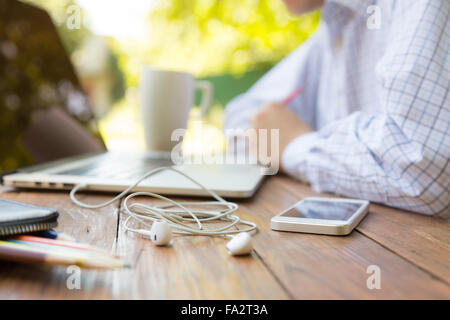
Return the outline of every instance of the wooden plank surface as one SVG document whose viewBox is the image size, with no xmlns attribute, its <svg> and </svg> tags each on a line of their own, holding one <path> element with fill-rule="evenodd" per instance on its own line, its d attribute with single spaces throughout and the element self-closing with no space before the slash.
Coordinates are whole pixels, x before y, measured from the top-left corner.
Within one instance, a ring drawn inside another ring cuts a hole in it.
<svg viewBox="0 0 450 320">
<path fill-rule="evenodd" d="M 122 224 L 125 215 L 121 215 L 121 221 L 118 238 L 118 254 L 135 263 L 135 268 L 130 272 L 128 277 L 120 277 L 122 289 L 121 296 L 136 298 L 157 299 L 287 299 L 288 295 L 264 265 L 259 257 L 254 253 L 249 257 L 232 257 L 228 255 L 225 246 L 227 239 L 198 236 L 174 236 L 170 247 L 158 247 L 152 244 L 150 240 L 140 238 L 134 234 L 125 231 Z M 144 203 L 153 202 L 147 199 L 139 199 Z M 132 286 L 127 285 L 131 280 Z"/>
<path fill-rule="evenodd" d="M 371 204 L 370 214 L 363 220 L 357 228 L 358 231 L 373 240 L 430 273 L 435 277 L 441 279 L 450 284 L 450 223 L 437 218 L 387 207 L 375 204 Z M 286 177 L 278 177 L 270 183 L 274 183 L 274 189 L 279 189 L 283 190 L 283 198 L 287 198 L 288 192 L 299 198 L 307 196 L 318 196 L 307 186 Z"/>
<path fill-rule="evenodd" d="M 20 264 L 0 261 L 0 299 L 107 299 L 112 297 L 111 290 L 111 275 L 113 271 L 82 270 L 81 282 L 82 290 L 69 290 L 66 285 L 69 275 L 66 267 L 51 267 Z M 55 230 L 72 235 L 82 242 L 88 243 L 114 252 L 118 217 L 118 202 L 101 209 L 94 210 L 75 207 L 65 192 L 7 192 L 0 194 L 1 198 L 54 208 L 59 211 L 58 226 Z M 99 202 L 107 200 L 111 196 L 98 195 L 89 198 Z"/>
<path fill-rule="evenodd" d="M 0 194 L 4 198 L 52 207 L 60 211 L 61 215 L 57 230 L 67 232 L 80 240 L 118 253 L 133 265 L 133 269 L 109 271 L 82 271 L 82 290 L 69 290 L 66 286 L 68 275 L 65 268 L 36 266 L 4 262 L 0 262 L 0 298 L 13 299 L 21 298 L 40 299 L 106 299 L 115 298 L 142 299 L 303 299 L 322 298 L 326 299 L 347 298 L 363 299 L 382 298 L 439 298 L 450 299 L 449 272 L 450 261 L 449 238 L 449 224 L 441 220 L 374 205 L 357 230 L 347 237 L 325 236 L 271 231 L 269 223 L 271 217 L 304 197 L 316 195 L 308 186 L 281 176 L 267 179 L 258 193 L 250 200 L 237 201 L 241 207 L 238 212 L 241 217 L 256 222 L 261 231 L 253 237 L 255 250 L 250 257 L 236 258 L 228 256 L 225 247 L 226 240 L 220 238 L 198 237 L 176 237 L 170 247 L 162 248 L 156 247 L 148 240 L 140 238 L 125 231 L 122 225 L 126 215 L 119 212 L 120 206 L 119 202 L 102 209 L 92 210 L 82 209 L 73 205 L 66 192 L 24 191 L 11 191 Z M 369 290 L 365 284 L 369 275 L 366 271 L 369 265 L 378 265 L 381 270 L 381 290 Z M 100 202 L 110 198 L 109 194 L 83 194 L 84 200 L 92 202 Z"/>
<path fill-rule="evenodd" d="M 370 238 L 387 247 L 394 252 L 428 272 L 437 278 L 444 280 L 448 284 L 450 284 L 450 224 L 435 218 L 413 213 L 396 210 L 378 205 L 374 205 L 372 209 L 372 214 L 358 227 L 358 231 Z"/>
<path fill-rule="evenodd" d="M 328 298 L 332 299 L 339 298 L 363 299 L 376 298 L 390 299 L 395 298 L 446 298 L 450 298 L 450 287 L 445 283 L 419 268 L 415 265 L 358 232 L 354 232 L 350 235 L 345 237 L 279 232 L 270 231 L 269 221 L 271 217 L 305 197 L 315 195 L 309 187 L 285 177 L 277 177 L 266 182 L 254 199 L 245 203 L 240 203 L 242 207 L 253 213 L 251 216 L 243 215 L 244 219 L 253 219 L 259 226 L 262 231 L 255 239 L 255 249 L 266 264 L 295 298 Z M 369 275 L 365 272 L 370 265 L 377 265 L 381 270 L 381 290 L 369 290 L 365 284 Z M 450 254 L 448 250 L 441 250 L 441 254 Z"/>
</svg>

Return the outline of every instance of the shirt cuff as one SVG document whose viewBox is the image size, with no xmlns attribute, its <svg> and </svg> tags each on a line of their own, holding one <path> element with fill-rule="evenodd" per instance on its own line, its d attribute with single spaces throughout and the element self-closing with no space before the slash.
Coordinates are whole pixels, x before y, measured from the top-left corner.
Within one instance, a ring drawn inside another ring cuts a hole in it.
<svg viewBox="0 0 450 320">
<path fill-rule="evenodd" d="M 300 178 L 302 180 L 306 179 L 304 170 L 301 170 L 300 163 L 304 161 L 307 156 L 307 153 L 311 151 L 317 144 L 318 138 L 317 132 L 312 132 L 310 133 L 304 134 L 292 140 L 287 146 L 283 152 L 281 160 L 283 169 L 290 175 Z"/>
</svg>

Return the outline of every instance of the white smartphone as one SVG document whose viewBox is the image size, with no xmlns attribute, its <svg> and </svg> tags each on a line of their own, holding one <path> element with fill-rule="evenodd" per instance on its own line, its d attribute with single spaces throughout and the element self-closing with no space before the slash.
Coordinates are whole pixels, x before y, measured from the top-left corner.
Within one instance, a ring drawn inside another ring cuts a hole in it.
<svg viewBox="0 0 450 320">
<path fill-rule="evenodd" d="M 280 231 L 300 232 L 333 235 L 348 235 L 355 228 L 368 212 L 370 203 L 365 200 L 347 199 L 327 198 L 311 197 L 302 200 L 271 219 L 271 229 Z"/>
</svg>

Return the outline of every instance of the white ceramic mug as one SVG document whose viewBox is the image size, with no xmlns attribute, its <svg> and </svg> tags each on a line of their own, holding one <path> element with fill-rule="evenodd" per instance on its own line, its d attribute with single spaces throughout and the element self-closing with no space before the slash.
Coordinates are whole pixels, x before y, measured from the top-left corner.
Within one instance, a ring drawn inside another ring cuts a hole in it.
<svg viewBox="0 0 450 320">
<path fill-rule="evenodd" d="M 183 72 L 168 71 L 155 69 L 151 67 L 144 67 L 141 75 L 140 84 L 140 106 L 146 144 L 148 150 L 157 151 L 169 152 L 178 141 L 172 142 L 171 139 L 172 132 L 177 129 L 186 129 L 189 114 L 194 102 L 194 96 L 195 90 L 202 90 L 202 99 L 200 106 L 202 116 L 205 114 L 210 105 L 212 98 L 212 86 L 210 82 L 206 81 L 195 81 L 192 74 Z"/>
</svg>

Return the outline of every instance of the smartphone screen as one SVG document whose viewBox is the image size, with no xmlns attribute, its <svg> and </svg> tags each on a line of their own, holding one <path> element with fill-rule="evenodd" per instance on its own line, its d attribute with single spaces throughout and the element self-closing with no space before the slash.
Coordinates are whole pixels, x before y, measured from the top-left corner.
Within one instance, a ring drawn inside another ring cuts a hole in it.
<svg viewBox="0 0 450 320">
<path fill-rule="evenodd" d="M 306 199 L 299 203 L 294 207 L 280 216 L 286 217 L 303 218 L 315 219 L 332 220 L 340 220 L 345 221 L 349 219 L 362 205 L 358 203 L 334 201 L 326 201 L 310 200 Z"/>
</svg>

